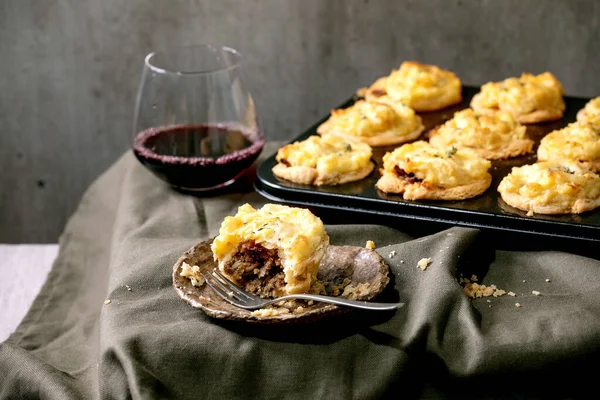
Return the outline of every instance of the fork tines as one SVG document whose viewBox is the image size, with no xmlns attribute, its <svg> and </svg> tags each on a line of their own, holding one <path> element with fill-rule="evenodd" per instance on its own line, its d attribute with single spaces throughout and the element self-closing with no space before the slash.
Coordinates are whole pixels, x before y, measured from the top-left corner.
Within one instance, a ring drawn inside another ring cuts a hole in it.
<svg viewBox="0 0 600 400">
<path fill-rule="evenodd" d="M 245 304 L 250 300 L 253 300 L 253 297 L 228 279 L 215 268 L 210 274 L 200 273 L 209 287 L 217 294 L 230 303 L 237 306 Z"/>
</svg>

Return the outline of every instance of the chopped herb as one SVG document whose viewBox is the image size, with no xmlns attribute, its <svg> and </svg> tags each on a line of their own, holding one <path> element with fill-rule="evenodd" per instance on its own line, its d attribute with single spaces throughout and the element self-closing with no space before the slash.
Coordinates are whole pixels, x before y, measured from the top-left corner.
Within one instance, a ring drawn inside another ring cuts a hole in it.
<svg viewBox="0 0 600 400">
<path fill-rule="evenodd" d="M 457 151 L 457 148 L 454 146 L 453 146 L 447 151 L 446 152 L 446 157 L 450 157 L 454 155 Z"/>
<path fill-rule="evenodd" d="M 552 172 L 552 171 L 568 173 L 570 174 L 574 174 L 576 172 L 571 170 L 568 167 L 564 166 L 559 166 L 557 167 L 549 168 L 548 171 Z"/>
<path fill-rule="evenodd" d="M 346 144 L 345 147 L 345 151 L 352 151 L 352 146 L 350 144 Z"/>
</svg>

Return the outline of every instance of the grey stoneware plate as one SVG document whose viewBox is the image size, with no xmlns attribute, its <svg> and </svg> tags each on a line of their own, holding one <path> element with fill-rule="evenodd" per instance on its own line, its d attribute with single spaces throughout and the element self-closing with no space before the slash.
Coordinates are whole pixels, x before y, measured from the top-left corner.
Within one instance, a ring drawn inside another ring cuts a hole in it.
<svg viewBox="0 0 600 400">
<path fill-rule="evenodd" d="M 180 297 L 191 306 L 201 310 L 213 318 L 267 324 L 283 324 L 305 322 L 311 322 L 346 312 L 350 308 L 317 302 L 309 305 L 306 301 L 300 300 L 286 301 L 282 306 L 274 305 L 273 315 L 263 315 L 231 305 L 214 292 L 204 283 L 195 287 L 187 277 L 181 276 L 182 266 L 184 262 L 192 266 L 198 266 L 201 272 L 209 273 L 217 266 L 210 247 L 213 239 L 198 243 L 182 255 L 173 267 L 173 286 Z M 382 292 L 390 280 L 388 276 L 389 268 L 381 256 L 373 250 L 352 246 L 330 246 L 319 268 L 317 280 L 323 283 L 327 295 L 335 295 L 355 300 L 370 301 Z"/>
</svg>

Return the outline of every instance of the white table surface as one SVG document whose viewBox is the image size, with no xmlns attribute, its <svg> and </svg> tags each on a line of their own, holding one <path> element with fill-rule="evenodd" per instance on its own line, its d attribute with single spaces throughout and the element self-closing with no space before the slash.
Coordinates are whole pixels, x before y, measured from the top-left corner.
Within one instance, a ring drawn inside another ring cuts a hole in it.
<svg viewBox="0 0 600 400">
<path fill-rule="evenodd" d="M 48 273 L 57 255 L 59 246 L 55 244 L 22 244 L 14 245 L 0 244 L 0 342 L 4 341 L 15 329 L 27 312 L 46 279 Z"/>
</svg>

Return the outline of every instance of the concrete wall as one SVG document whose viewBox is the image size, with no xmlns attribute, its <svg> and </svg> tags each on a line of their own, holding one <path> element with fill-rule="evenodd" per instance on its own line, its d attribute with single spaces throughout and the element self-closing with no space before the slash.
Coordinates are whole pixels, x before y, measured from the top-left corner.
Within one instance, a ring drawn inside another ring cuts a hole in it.
<svg viewBox="0 0 600 400">
<path fill-rule="evenodd" d="M 563 83 L 569 95 L 589 96 L 600 95 L 600 2 L 589 0 L 421 0 L 179 0 L 165 1 L 131 0 L 0 0 L 0 225 L 0 242 L 54 242 L 88 184 L 130 146 L 134 100 L 144 55 L 153 50 L 178 45 L 217 43 L 235 47 L 245 55 L 245 72 L 269 138 L 290 139 L 361 87 L 408 59 L 437 64 L 455 71 L 467 83 L 478 84 L 525 72 L 553 71 Z"/>
</svg>

